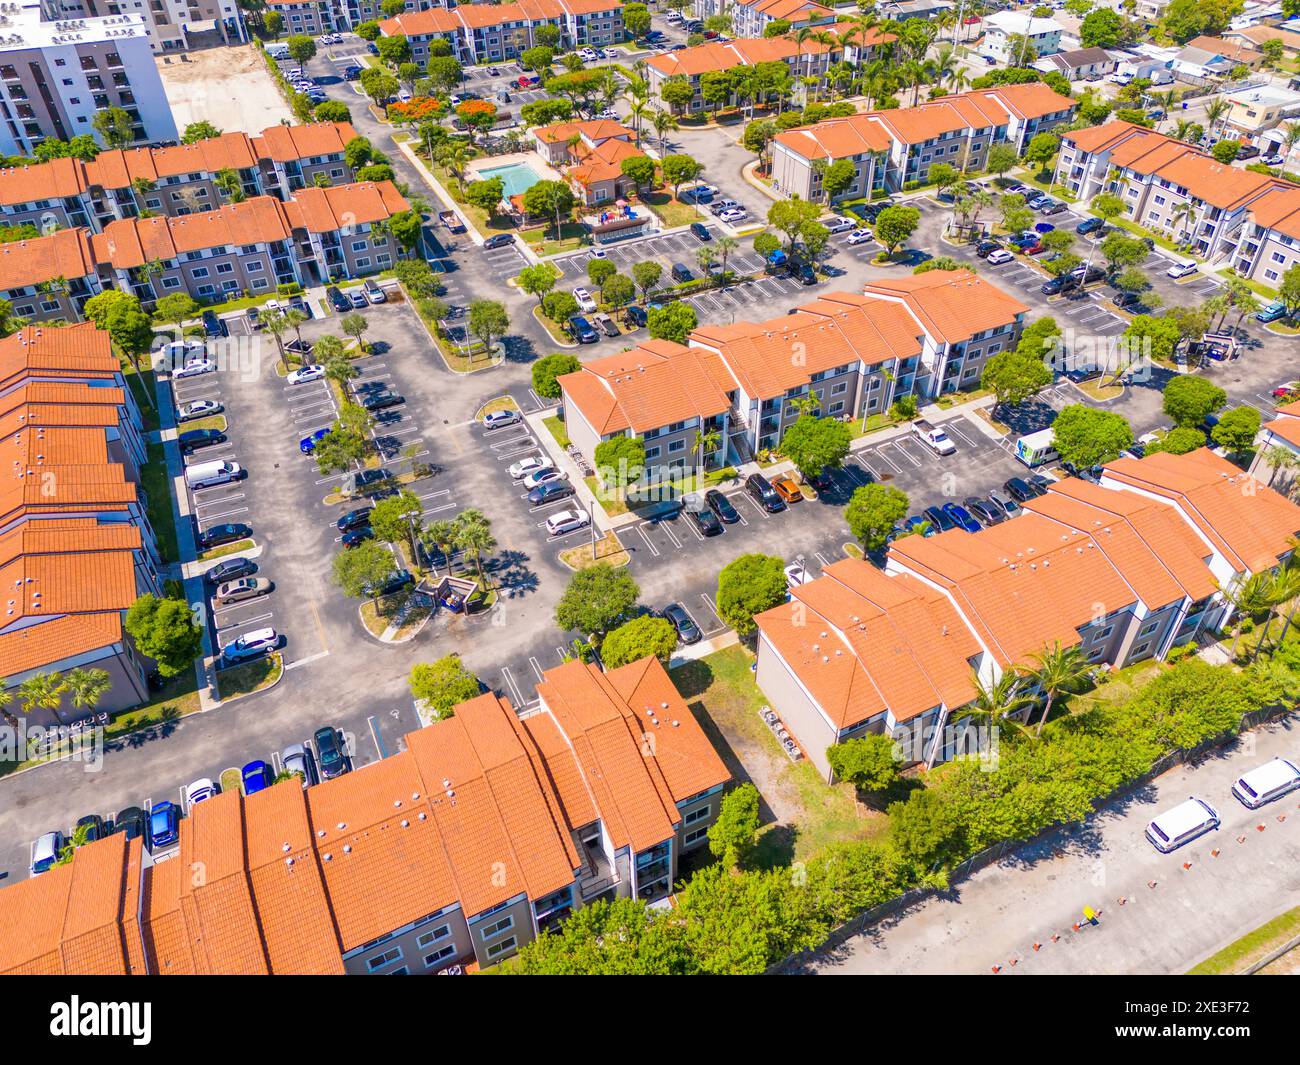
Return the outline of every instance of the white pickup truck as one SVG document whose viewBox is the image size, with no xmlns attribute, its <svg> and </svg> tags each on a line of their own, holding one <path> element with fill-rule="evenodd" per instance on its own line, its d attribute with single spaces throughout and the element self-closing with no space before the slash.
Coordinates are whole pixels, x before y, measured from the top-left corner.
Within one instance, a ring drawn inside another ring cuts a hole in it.
<svg viewBox="0 0 1300 1065">
<path fill-rule="evenodd" d="M 939 455 L 946 455 L 955 453 L 956 447 L 943 430 L 922 419 L 918 419 L 912 423 L 912 431 L 925 443 Z"/>
</svg>

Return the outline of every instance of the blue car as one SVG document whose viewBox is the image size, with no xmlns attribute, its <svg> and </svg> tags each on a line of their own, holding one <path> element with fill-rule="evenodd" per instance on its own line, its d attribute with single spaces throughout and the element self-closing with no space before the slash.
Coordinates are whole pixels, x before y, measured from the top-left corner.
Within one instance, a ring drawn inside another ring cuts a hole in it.
<svg viewBox="0 0 1300 1065">
<path fill-rule="evenodd" d="M 305 455 L 309 455 L 313 454 L 318 443 L 331 433 L 331 429 L 327 427 L 318 430 L 306 437 L 300 439 L 300 451 Z"/>
<path fill-rule="evenodd" d="M 271 779 L 270 769 L 266 762 L 258 760 L 243 765 L 241 772 L 244 791 L 247 796 L 270 787 Z"/>
<path fill-rule="evenodd" d="M 943 505 L 942 511 L 959 527 L 965 531 L 972 533 L 981 531 L 981 524 L 962 506 L 951 502 Z"/>
<path fill-rule="evenodd" d="M 1103 219 L 1098 217 L 1094 217 L 1083 220 L 1076 228 L 1076 234 L 1085 235 L 1102 228 L 1105 224 Z"/>
<path fill-rule="evenodd" d="M 935 535 L 938 531 L 934 524 L 926 517 L 922 515 L 913 515 L 906 519 L 904 523 L 904 529 L 909 533 L 920 528 L 921 536 L 928 537 Z"/>
<path fill-rule="evenodd" d="M 170 801 L 163 801 L 152 807 L 148 822 L 148 836 L 151 849 L 170 846 L 178 842 L 179 832 L 180 808 Z"/>
</svg>

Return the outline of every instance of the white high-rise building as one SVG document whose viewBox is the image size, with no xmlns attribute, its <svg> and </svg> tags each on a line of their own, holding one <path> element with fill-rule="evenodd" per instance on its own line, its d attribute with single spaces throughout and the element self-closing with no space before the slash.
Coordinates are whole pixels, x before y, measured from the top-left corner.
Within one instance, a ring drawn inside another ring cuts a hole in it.
<svg viewBox="0 0 1300 1065">
<path fill-rule="evenodd" d="M 251 39 L 236 0 L 41 0 L 46 20 L 95 18 L 134 14 L 144 17 L 152 49 L 156 53 L 182 51 L 190 48 L 245 43 Z"/>
</svg>

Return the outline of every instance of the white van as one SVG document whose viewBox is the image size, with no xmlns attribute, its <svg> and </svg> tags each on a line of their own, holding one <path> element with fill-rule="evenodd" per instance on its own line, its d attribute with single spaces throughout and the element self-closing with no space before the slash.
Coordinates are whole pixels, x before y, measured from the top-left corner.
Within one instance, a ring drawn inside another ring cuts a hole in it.
<svg viewBox="0 0 1300 1065">
<path fill-rule="evenodd" d="M 199 463 L 186 467 L 185 474 L 187 485 L 192 490 L 228 483 L 237 479 L 243 472 L 239 464 L 231 461 L 212 461 Z"/>
<path fill-rule="evenodd" d="M 1219 827 L 1220 819 L 1216 810 L 1202 800 L 1192 797 L 1174 808 L 1159 815 L 1148 824 L 1145 834 L 1156 849 L 1163 853 L 1168 853 L 1207 832 Z"/>
<path fill-rule="evenodd" d="M 272 43 L 265 46 L 265 51 L 268 56 L 276 60 L 288 59 L 290 55 L 289 49 L 287 44 L 281 42 L 279 43 Z"/>
<path fill-rule="evenodd" d="M 1015 457 L 1027 466 L 1033 468 L 1042 464 L 1059 460 L 1060 456 L 1055 448 L 1054 439 L 1054 431 L 1050 427 L 1018 438 L 1015 444 Z"/>
<path fill-rule="evenodd" d="M 1233 784 L 1231 791 L 1247 808 L 1255 809 L 1300 787 L 1300 768 L 1286 758 L 1276 757 L 1271 761 L 1246 773 Z"/>
<path fill-rule="evenodd" d="M 912 430 L 917 436 L 939 455 L 948 455 L 956 452 L 956 447 L 943 430 L 922 419 L 917 419 L 912 424 Z"/>
</svg>

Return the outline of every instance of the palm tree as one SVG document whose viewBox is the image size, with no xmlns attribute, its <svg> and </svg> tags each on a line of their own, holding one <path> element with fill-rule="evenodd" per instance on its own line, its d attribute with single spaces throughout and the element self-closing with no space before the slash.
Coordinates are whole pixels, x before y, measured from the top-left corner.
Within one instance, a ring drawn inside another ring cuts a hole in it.
<svg viewBox="0 0 1300 1065">
<path fill-rule="evenodd" d="M 1063 647 L 1059 641 L 1055 641 L 1051 647 L 1046 647 L 1032 656 L 1035 666 L 1030 675 L 1045 697 L 1044 709 L 1036 727 L 1035 736 L 1040 736 L 1044 724 L 1049 717 L 1053 703 L 1059 694 L 1076 691 L 1090 674 L 1090 666 L 1078 646 Z"/>
<path fill-rule="evenodd" d="M 666 133 L 679 127 L 677 120 L 667 111 L 656 109 L 653 116 L 652 123 L 659 141 L 660 151 L 666 150 Z"/>
<path fill-rule="evenodd" d="M 1297 455 L 1288 448 L 1274 445 L 1266 449 L 1262 457 L 1263 461 L 1268 465 L 1270 471 L 1269 487 L 1273 485 L 1278 473 L 1283 470 L 1291 471 L 1297 467 Z"/>
<path fill-rule="evenodd" d="M 55 710 L 60 706 L 66 686 L 61 675 L 57 672 L 36 674 L 21 683 L 17 690 L 17 696 L 23 713 L 29 715 L 35 708 Z"/>
<path fill-rule="evenodd" d="M 1219 96 L 1214 96 L 1205 108 L 1205 115 L 1208 126 L 1207 132 L 1212 132 L 1229 110 L 1230 106 L 1227 100 Z"/>
<path fill-rule="evenodd" d="M 1282 141 L 1279 146 L 1282 150 L 1278 154 L 1283 158 L 1278 167 L 1277 174 L 1281 175 L 1291 152 L 1300 140 L 1300 121 L 1291 121 L 1280 127 L 1283 137 Z"/>
<path fill-rule="evenodd" d="M 451 555 L 456 543 L 456 529 L 452 522 L 444 519 L 431 522 L 424 529 L 422 535 L 426 544 L 434 546 L 443 556 L 447 563 L 447 573 L 451 573 Z"/>
<path fill-rule="evenodd" d="M 1011 724 L 1012 718 L 1024 708 L 1033 704 L 1036 700 L 1027 692 L 1023 676 L 1013 667 L 1003 671 L 996 681 L 988 685 L 982 681 L 977 670 L 972 670 L 972 678 L 976 693 L 975 698 L 960 711 L 962 715 L 984 720 L 991 728 L 1001 731 Z"/>
<path fill-rule="evenodd" d="M 65 685 L 70 694 L 73 706 L 79 709 L 93 711 L 112 686 L 109 673 L 101 668 L 75 668 L 66 675 Z"/>
<path fill-rule="evenodd" d="M 1220 591 L 1235 617 L 1233 628 L 1233 641 L 1230 654 L 1232 659 L 1236 658 L 1242 620 L 1266 608 L 1268 604 L 1267 595 L 1270 576 L 1266 571 L 1251 575 L 1243 580 L 1228 586 L 1221 586 Z"/>
<path fill-rule="evenodd" d="M 1258 656 L 1279 607 L 1289 606 L 1288 620 L 1294 611 L 1296 601 L 1300 596 L 1300 565 L 1287 564 L 1281 567 L 1269 577 L 1265 590 L 1268 603 L 1268 615 L 1251 657 Z M 1289 625 L 1284 625 L 1283 636 L 1287 630 Z"/>
<path fill-rule="evenodd" d="M 287 359 L 282 335 L 289 329 L 290 325 L 283 313 L 276 312 L 263 317 L 262 322 L 267 333 L 274 337 L 282 366 L 287 374 L 288 370 Z"/>
<path fill-rule="evenodd" d="M 1189 235 L 1188 231 L 1196 215 L 1196 209 L 1192 201 L 1184 201 L 1176 206 L 1171 213 L 1171 221 L 1175 224 L 1177 231 L 1181 233 L 1180 243 L 1187 244 Z"/>
<path fill-rule="evenodd" d="M 699 466 L 704 467 L 707 456 L 713 454 L 721 444 L 721 434 L 715 429 L 707 429 L 699 428 L 695 435 L 693 445 L 699 456 Z"/>
<path fill-rule="evenodd" d="M 738 241 L 734 238 L 724 234 L 718 236 L 714 242 L 718 252 L 723 273 L 725 276 L 727 265 L 728 256 L 738 248 Z"/>
<path fill-rule="evenodd" d="M 455 530 L 455 544 L 463 553 L 473 559 L 476 567 L 481 585 L 486 581 L 482 566 L 482 556 L 496 549 L 497 541 L 492 535 L 487 518 L 481 511 L 471 509 L 461 513 L 454 522 Z"/>
<path fill-rule="evenodd" d="M 0 677 L 0 713 L 11 728 L 17 729 L 19 725 L 18 719 L 8 708 L 14 697 L 13 692 L 9 691 L 5 680 Z"/>
<path fill-rule="evenodd" d="M 456 179 L 460 194 L 464 196 L 464 179 L 467 166 L 475 156 L 474 149 L 466 142 L 459 140 L 454 140 L 444 145 L 439 154 L 438 161 Z"/>
</svg>

